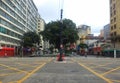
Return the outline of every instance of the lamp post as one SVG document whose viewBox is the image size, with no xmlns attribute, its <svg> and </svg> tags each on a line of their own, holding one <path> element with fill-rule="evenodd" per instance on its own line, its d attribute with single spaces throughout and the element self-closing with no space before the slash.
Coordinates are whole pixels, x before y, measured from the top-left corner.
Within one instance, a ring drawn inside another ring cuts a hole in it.
<svg viewBox="0 0 120 83">
<path fill-rule="evenodd" d="M 62 32 L 62 28 L 63 30 L 62 23 L 62 19 L 63 9 L 61 9 L 60 20 L 60 51 L 59 49 L 60 53 L 58 61 L 63 61 L 62 57 L 63 53 L 63 45 Z"/>
</svg>

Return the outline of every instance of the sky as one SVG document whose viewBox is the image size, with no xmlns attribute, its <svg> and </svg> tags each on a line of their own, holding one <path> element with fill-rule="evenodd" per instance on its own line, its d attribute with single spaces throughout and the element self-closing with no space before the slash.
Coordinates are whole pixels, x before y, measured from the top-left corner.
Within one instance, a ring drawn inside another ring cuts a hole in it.
<svg viewBox="0 0 120 83">
<path fill-rule="evenodd" d="M 106 24 L 110 23 L 109 8 L 109 0 L 33 0 L 38 9 L 39 13 L 43 19 L 44 19 L 46 23 L 53 21 L 60 20 L 60 10 L 63 9 L 63 19 L 65 18 L 70 19 L 75 23 L 76 23 L 77 26 L 84 24 L 90 26 L 91 26 L 91 33 L 97 36 L 98 35 L 99 35 L 101 29 L 103 29 L 103 28 Z"/>
</svg>

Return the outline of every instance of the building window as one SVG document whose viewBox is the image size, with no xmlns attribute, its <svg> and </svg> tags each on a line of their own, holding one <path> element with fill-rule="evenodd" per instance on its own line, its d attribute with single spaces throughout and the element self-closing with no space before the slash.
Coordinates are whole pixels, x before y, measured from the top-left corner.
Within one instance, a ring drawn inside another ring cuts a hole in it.
<svg viewBox="0 0 120 83">
<path fill-rule="evenodd" d="M 111 33 L 111 36 L 113 36 L 113 33 Z"/>
<path fill-rule="evenodd" d="M 114 15 L 116 15 L 116 10 L 114 10 Z"/>
<path fill-rule="evenodd" d="M 114 26 L 114 29 L 116 29 L 116 23 Z"/>
<path fill-rule="evenodd" d="M 114 32 L 114 36 L 116 36 L 116 32 Z"/>
<path fill-rule="evenodd" d="M 116 22 L 116 17 L 114 17 L 114 22 Z"/>
<path fill-rule="evenodd" d="M 111 26 L 111 30 L 113 30 L 113 26 Z"/>
<path fill-rule="evenodd" d="M 115 9 L 115 4 L 113 4 L 113 9 Z"/>
<path fill-rule="evenodd" d="M 112 7 L 110 7 L 110 12 L 112 12 Z"/>
<path fill-rule="evenodd" d="M 111 18 L 112 17 L 112 13 L 110 13 Z"/>
<path fill-rule="evenodd" d="M 113 23 L 113 19 L 111 19 L 111 23 Z"/>
</svg>

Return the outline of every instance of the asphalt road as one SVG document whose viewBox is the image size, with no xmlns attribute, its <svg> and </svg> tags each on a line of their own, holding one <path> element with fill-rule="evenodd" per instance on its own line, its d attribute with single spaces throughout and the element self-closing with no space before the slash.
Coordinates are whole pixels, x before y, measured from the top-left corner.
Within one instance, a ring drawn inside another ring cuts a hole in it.
<svg viewBox="0 0 120 83">
<path fill-rule="evenodd" d="M 61 62 L 56 61 L 56 58 L 49 58 L 37 57 L 34 57 L 30 58 L 0 58 L 0 83 L 120 83 L 120 59 L 109 58 L 105 58 L 87 57 L 73 57 L 65 58 L 65 61 Z"/>
</svg>

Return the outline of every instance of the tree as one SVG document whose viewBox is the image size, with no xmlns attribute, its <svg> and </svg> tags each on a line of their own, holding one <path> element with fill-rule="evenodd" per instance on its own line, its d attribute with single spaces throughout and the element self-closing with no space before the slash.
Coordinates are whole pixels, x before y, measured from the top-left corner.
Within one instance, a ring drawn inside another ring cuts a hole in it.
<svg viewBox="0 0 120 83">
<path fill-rule="evenodd" d="M 55 47 L 59 49 L 60 47 L 60 31 L 62 35 L 61 34 L 63 44 L 65 45 L 69 43 L 73 43 L 77 41 L 76 40 L 80 39 L 79 38 L 77 34 L 76 25 L 77 24 L 73 23 L 73 21 L 69 19 L 63 19 L 62 25 L 60 21 L 52 21 L 47 24 L 44 31 L 42 32 L 41 33 L 43 37 L 44 40 L 48 40 L 50 44 L 54 45 Z M 59 28 L 62 27 L 61 29 Z"/>
<path fill-rule="evenodd" d="M 88 45 L 83 43 L 80 43 L 79 46 L 81 48 L 88 48 Z"/>
<path fill-rule="evenodd" d="M 23 35 L 23 39 L 22 43 L 24 47 L 31 47 L 35 45 L 36 44 L 38 44 L 38 46 L 40 42 L 40 38 L 38 34 L 34 32 L 28 32 Z"/>
</svg>

